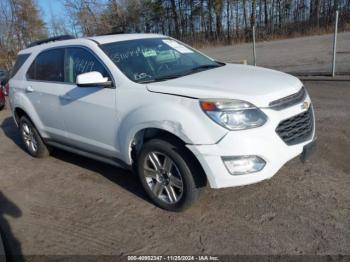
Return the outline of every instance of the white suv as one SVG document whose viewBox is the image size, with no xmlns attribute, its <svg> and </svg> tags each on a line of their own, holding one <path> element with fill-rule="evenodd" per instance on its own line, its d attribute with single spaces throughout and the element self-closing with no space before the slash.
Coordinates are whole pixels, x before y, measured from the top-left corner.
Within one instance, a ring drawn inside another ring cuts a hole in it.
<svg viewBox="0 0 350 262">
<path fill-rule="evenodd" d="M 208 184 L 213 188 L 219 188 L 246 185 L 270 178 L 289 160 L 301 154 L 306 155 L 312 147 L 315 135 L 315 119 L 310 99 L 301 82 L 293 76 L 268 69 L 244 65 L 225 64 L 214 60 L 175 39 L 155 34 L 123 34 L 75 39 L 66 36 L 39 41 L 19 53 L 10 84 L 10 105 L 27 151 L 34 157 L 45 157 L 53 146 L 121 167 L 133 169 L 137 172 L 148 195 L 157 205 L 165 209 L 176 211 L 189 207 L 198 196 L 198 189 Z"/>
</svg>

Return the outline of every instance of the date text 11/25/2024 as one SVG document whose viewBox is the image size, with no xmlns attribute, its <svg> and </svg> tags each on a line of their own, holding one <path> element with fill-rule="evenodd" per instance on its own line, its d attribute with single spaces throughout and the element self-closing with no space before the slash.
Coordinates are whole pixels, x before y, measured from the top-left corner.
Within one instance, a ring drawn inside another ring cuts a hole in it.
<svg viewBox="0 0 350 262">
<path fill-rule="evenodd" d="M 203 255 L 199 255 L 201 256 L 128 256 L 127 259 L 129 261 L 219 261 L 219 258 L 215 256 Z"/>
</svg>

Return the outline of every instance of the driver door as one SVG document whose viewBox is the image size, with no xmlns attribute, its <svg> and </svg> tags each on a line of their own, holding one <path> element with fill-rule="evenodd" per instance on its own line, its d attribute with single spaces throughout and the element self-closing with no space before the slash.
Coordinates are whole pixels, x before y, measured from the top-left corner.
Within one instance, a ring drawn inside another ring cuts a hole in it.
<svg viewBox="0 0 350 262">
<path fill-rule="evenodd" d="M 95 71 L 99 72 L 104 76 L 112 80 L 111 76 L 102 63 L 92 51 L 82 47 L 66 47 L 64 69 L 66 86 L 63 94 L 60 98 L 62 117 L 64 121 L 67 137 L 69 145 L 82 150 L 105 156 L 116 157 L 118 153 L 116 146 L 116 89 L 113 87 L 104 88 L 99 86 L 93 87 L 78 87 L 76 84 L 76 77 L 80 74 Z"/>
</svg>

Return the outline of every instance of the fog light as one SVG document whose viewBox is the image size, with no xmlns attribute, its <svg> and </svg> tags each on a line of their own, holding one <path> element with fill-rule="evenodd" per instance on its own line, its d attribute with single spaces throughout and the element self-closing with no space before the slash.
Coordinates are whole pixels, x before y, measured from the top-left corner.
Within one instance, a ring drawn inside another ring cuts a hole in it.
<svg viewBox="0 0 350 262">
<path fill-rule="evenodd" d="M 266 164 L 266 162 L 261 158 L 257 156 L 230 156 L 228 157 L 222 157 L 222 159 L 226 167 L 230 174 L 235 175 L 242 175 L 257 172 L 263 169 Z"/>
</svg>

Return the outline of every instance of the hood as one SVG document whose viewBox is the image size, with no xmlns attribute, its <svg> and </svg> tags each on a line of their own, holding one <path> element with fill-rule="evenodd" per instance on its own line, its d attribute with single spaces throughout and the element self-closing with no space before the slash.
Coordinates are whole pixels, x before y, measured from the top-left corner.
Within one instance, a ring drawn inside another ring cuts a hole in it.
<svg viewBox="0 0 350 262">
<path fill-rule="evenodd" d="M 300 80 L 295 77 L 288 74 L 273 70 L 264 68 L 244 65 L 228 64 L 224 66 L 208 70 L 171 80 L 161 82 L 151 83 L 147 85 L 147 89 L 152 92 L 171 94 L 199 98 L 227 98 L 247 101 L 259 107 L 268 107 L 270 102 L 290 95 L 298 92 L 302 86 Z"/>
</svg>

